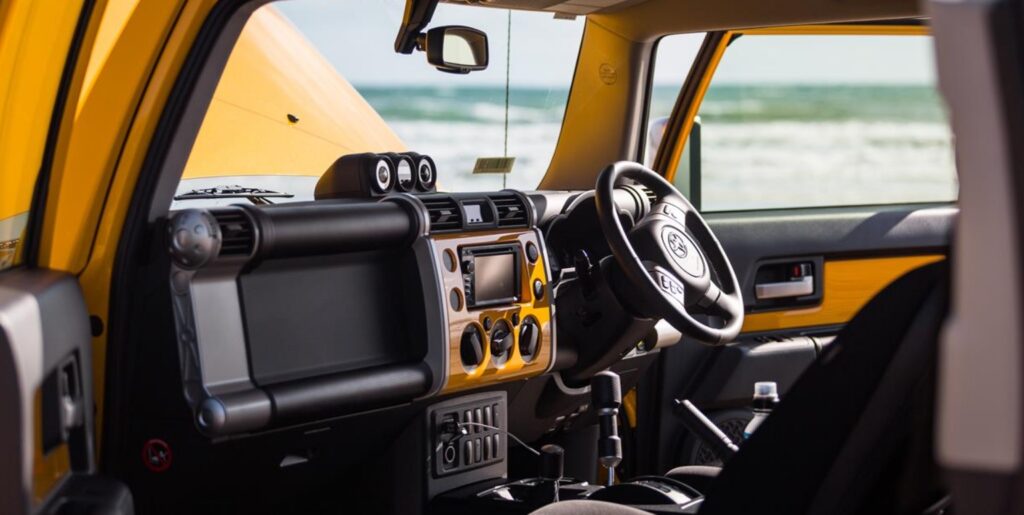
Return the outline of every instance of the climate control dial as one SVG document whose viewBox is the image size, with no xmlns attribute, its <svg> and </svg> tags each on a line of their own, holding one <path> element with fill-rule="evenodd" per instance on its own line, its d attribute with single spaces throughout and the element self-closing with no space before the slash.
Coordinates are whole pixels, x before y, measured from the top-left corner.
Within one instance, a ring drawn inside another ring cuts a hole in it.
<svg viewBox="0 0 1024 515">
<path fill-rule="evenodd" d="M 460 347 L 460 353 L 462 364 L 467 370 L 471 370 L 477 367 L 483 362 L 485 353 L 484 342 L 484 336 L 480 328 L 477 324 L 469 324 L 464 330 L 461 338 Z"/>
</svg>

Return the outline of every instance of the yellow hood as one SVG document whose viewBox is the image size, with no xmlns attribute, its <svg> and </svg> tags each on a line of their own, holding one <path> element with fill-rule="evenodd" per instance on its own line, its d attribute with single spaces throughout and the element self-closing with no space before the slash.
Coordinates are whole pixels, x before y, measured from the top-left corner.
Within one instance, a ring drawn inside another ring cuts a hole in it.
<svg viewBox="0 0 1024 515">
<path fill-rule="evenodd" d="M 230 57 L 187 164 L 183 178 L 249 175 L 288 175 L 319 176 L 339 156 L 350 153 L 405 150 L 405 145 L 365 100 L 277 10 L 268 6 L 258 10 L 248 22 Z"/>
</svg>

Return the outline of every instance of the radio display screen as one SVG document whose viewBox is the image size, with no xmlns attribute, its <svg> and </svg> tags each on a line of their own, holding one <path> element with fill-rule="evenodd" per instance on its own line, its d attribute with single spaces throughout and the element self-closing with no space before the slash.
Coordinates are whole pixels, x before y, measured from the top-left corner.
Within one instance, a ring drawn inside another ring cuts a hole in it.
<svg viewBox="0 0 1024 515">
<path fill-rule="evenodd" d="M 473 287 L 473 302 L 476 306 L 501 301 L 514 301 L 519 295 L 516 268 L 516 253 L 510 253 L 474 255 Z"/>
</svg>

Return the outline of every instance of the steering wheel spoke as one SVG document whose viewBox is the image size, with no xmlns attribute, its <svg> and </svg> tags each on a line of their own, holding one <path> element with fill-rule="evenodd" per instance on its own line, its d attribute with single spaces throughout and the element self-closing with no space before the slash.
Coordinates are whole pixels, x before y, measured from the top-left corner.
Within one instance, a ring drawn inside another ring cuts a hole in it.
<svg viewBox="0 0 1024 515">
<path fill-rule="evenodd" d="M 708 315 L 720 316 L 727 319 L 731 319 L 742 316 L 744 310 L 742 300 L 733 295 L 723 292 L 713 281 L 708 289 L 697 303 L 703 310 Z"/>
</svg>

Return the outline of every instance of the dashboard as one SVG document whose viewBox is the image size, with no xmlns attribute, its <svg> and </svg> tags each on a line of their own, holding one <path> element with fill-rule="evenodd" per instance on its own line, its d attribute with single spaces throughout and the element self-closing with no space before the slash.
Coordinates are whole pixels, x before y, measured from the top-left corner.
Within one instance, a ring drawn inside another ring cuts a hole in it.
<svg viewBox="0 0 1024 515">
<path fill-rule="evenodd" d="M 367 154 L 340 159 L 319 181 L 315 201 L 272 205 L 247 205 L 174 211 L 167 222 L 169 277 L 182 386 L 200 432 L 215 438 L 255 432 L 291 424 L 371 410 L 550 372 L 555 361 L 556 337 L 551 278 L 544 238 L 537 226 L 536 209 L 528 195 L 516 191 L 446 194 L 433 191 L 433 163 L 422 158 Z M 395 161 L 407 162 L 401 175 Z"/>
</svg>

